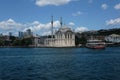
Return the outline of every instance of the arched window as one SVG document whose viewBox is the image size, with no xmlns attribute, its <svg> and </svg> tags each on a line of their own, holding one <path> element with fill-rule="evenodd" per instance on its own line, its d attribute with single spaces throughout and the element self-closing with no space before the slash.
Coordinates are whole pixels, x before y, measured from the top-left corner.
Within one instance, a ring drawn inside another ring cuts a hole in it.
<svg viewBox="0 0 120 80">
<path fill-rule="evenodd" d="M 72 39 L 72 33 L 70 31 L 65 34 L 67 34 L 67 38 L 70 39 Z"/>
<path fill-rule="evenodd" d="M 72 39 L 72 34 L 70 34 L 70 39 Z"/>
<path fill-rule="evenodd" d="M 61 37 L 62 40 L 62 34 L 60 35 Z"/>
<path fill-rule="evenodd" d="M 65 40 L 67 38 L 67 34 L 65 34 Z"/>
<path fill-rule="evenodd" d="M 70 34 L 68 32 L 68 40 L 70 38 Z"/>
</svg>

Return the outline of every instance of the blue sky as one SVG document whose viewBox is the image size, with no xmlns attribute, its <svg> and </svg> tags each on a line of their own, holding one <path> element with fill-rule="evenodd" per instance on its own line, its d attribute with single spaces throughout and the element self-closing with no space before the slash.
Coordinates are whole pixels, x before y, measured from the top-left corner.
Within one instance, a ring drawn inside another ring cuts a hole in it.
<svg viewBox="0 0 120 80">
<path fill-rule="evenodd" d="M 41 34 L 39 35 L 46 34 L 50 34 L 50 25 L 51 15 L 55 16 L 54 17 L 54 25 L 55 29 L 59 27 L 59 18 L 62 17 L 63 19 L 63 23 L 75 30 L 75 31 L 80 32 L 87 30 L 95 30 L 112 28 L 117 27 L 117 28 L 119 27 L 120 29 L 120 0 L 0 0 L 0 32 L 6 34 L 9 32 L 12 32 L 13 34 L 17 34 L 18 31 L 23 31 L 29 28 L 36 34 Z"/>
</svg>

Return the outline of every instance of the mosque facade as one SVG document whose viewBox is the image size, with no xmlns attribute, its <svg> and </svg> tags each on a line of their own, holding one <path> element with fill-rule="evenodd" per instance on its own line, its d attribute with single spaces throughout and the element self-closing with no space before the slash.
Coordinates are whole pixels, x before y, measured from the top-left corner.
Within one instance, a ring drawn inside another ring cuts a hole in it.
<svg viewBox="0 0 120 80">
<path fill-rule="evenodd" d="M 66 26 L 62 26 L 62 21 L 60 22 L 61 26 L 58 30 L 58 31 L 55 32 L 55 34 L 52 34 L 54 32 L 51 31 L 52 36 L 51 34 L 51 38 L 49 38 L 45 39 L 45 42 L 44 43 L 46 47 L 74 47 L 75 45 L 75 34 L 73 30 L 70 30 L 72 29 Z M 53 20 L 51 23 L 52 25 L 53 26 Z M 52 26 L 52 30 L 53 28 Z"/>
</svg>

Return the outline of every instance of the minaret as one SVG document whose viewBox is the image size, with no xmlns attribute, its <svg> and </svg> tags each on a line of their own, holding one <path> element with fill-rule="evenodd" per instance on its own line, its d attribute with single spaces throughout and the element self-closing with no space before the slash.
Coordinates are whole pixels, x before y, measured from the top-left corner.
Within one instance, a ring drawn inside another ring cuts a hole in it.
<svg viewBox="0 0 120 80">
<path fill-rule="evenodd" d="M 60 17 L 60 24 L 61 28 L 63 23 L 62 22 L 62 17 Z"/>
<path fill-rule="evenodd" d="M 53 16 L 51 16 L 51 37 L 53 40 Z"/>
<path fill-rule="evenodd" d="M 51 40 L 52 44 L 51 45 L 52 47 L 54 43 L 53 42 L 54 42 L 53 37 L 53 16 L 51 16 Z"/>
</svg>

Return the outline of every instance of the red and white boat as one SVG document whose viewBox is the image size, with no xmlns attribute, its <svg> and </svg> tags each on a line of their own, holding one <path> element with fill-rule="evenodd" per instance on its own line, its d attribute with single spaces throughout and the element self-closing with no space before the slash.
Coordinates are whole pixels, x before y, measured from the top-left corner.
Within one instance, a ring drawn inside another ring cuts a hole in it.
<svg viewBox="0 0 120 80">
<path fill-rule="evenodd" d="M 95 49 L 103 49 L 107 46 L 105 46 L 105 42 L 104 42 L 101 40 L 88 40 L 86 44 L 87 49 L 88 48 Z"/>
</svg>

